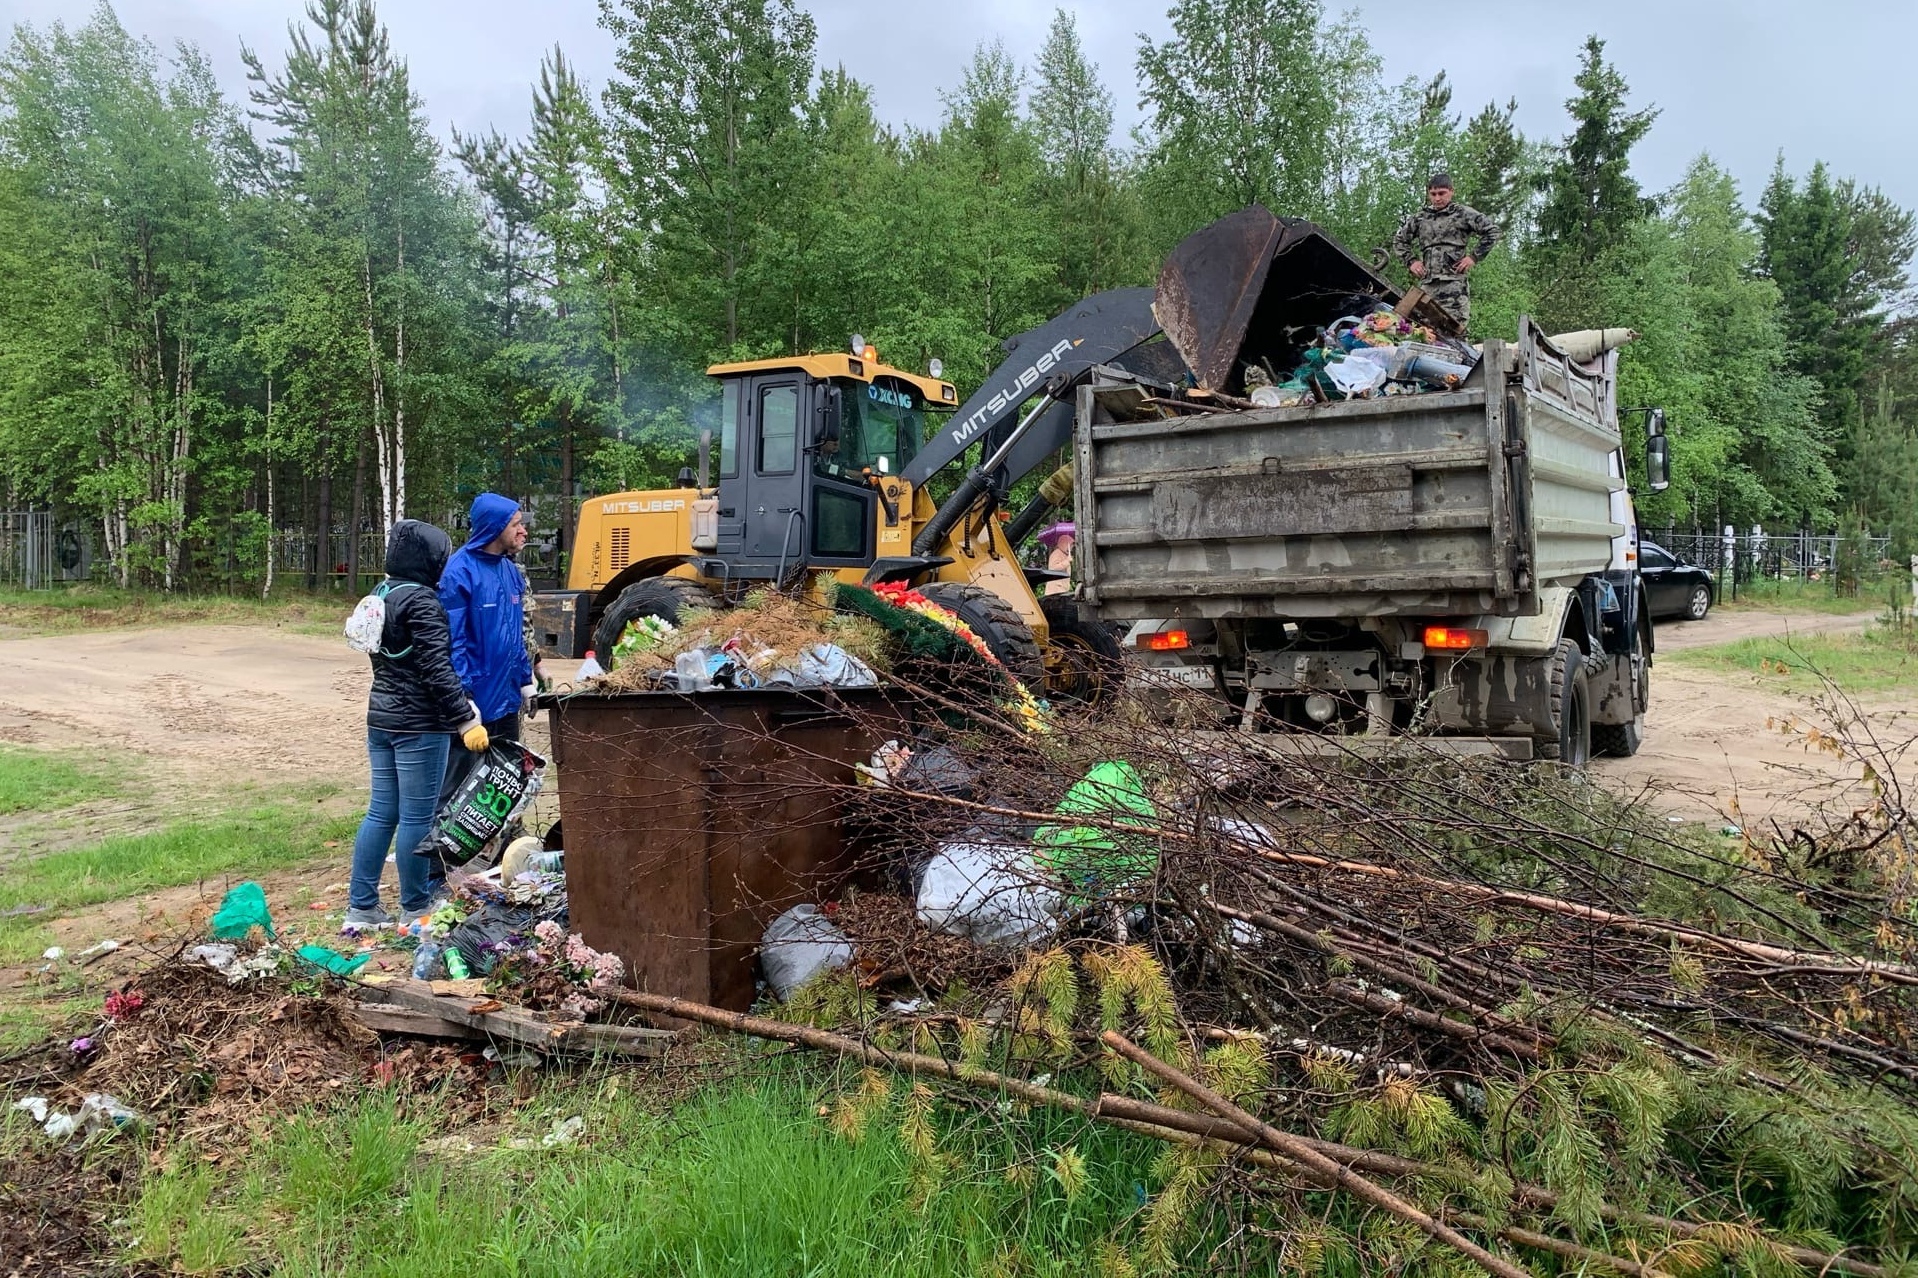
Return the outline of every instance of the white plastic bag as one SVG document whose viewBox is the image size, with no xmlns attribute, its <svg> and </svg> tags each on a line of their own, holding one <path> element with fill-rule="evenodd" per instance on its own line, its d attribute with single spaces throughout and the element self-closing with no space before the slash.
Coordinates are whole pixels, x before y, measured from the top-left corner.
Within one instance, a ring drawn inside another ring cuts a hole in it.
<svg viewBox="0 0 1918 1278">
<path fill-rule="evenodd" d="M 813 904 L 800 904 L 776 917 L 763 933 L 760 959 L 767 981 L 782 1003 L 821 972 L 846 967 L 854 957 L 853 947 L 843 932 Z"/>
<path fill-rule="evenodd" d="M 878 685 L 878 676 L 868 665 L 836 645 L 822 643 L 807 648 L 791 666 L 776 670 L 766 681 L 768 687 L 787 687 L 803 689 L 822 687 L 869 687 Z"/>
<path fill-rule="evenodd" d="M 941 846 L 924 871 L 917 899 L 917 918 L 936 930 L 969 937 L 985 945 L 1030 945 L 1045 940 L 1056 931 L 1062 894 L 1045 882 L 1029 850 L 1022 845 L 981 841 L 955 841 Z"/>
<path fill-rule="evenodd" d="M 1349 356 L 1345 359 L 1326 363 L 1325 373 L 1335 386 L 1349 398 L 1382 387 L 1390 374 L 1385 366 L 1369 358 Z"/>
</svg>

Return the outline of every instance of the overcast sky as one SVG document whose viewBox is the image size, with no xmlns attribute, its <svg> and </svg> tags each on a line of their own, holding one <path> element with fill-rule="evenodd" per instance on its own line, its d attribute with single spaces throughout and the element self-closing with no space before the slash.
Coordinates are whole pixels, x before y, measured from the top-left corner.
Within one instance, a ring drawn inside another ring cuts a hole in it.
<svg viewBox="0 0 1918 1278">
<path fill-rule="evenodd" d="M 1794 173 L 1823 157 L 1837 173 L 1878 185 L 1905 207 L 1918 206 L 1918 137 L 1911 128 L 1906 60 L 1918 41 L 1918 1 L 1818 8 L 1772 0 L 1612 0 L 1599 6 L 1488 0 L 1470 5 L 1364 0 L 1355 6 L 1393 80 L 1445 68 L 1456 87 L 1454 105 L 1469 115 L 1487 102 L 1515 97 L 1526 135 L 1559 137 L 1582 38 L 1595 30 L 1630 83 L 1633 105 L 1656 104 L 1662 115 L 1635 154 L 1637 176 L 1652 191 L 1670 187 L 1696 153 L 1707 149 L 1734 173 L 1753 203 L 1781 147 Z M 381 0 L 380 8 L 437 129 L 520 131 L 542 51 L 557 42 L 596 88 L 611 72 L 612 46 L 597 24 L 596 0 Z M 840 64 L 873 87 L 881 118 L 896 123 L 933 124 L 941 112 L 940 98 L 977 42 L 998 35 L 1023 63 L 1038 49 L 1054 6 L 1043 0 L 814 0 L 821 64 Z M 274 61 L 285 46 L 287 21 L 301 12 L 297 0 L 117 0 L 116 10 L 125 26 L 165 47 L 184 39 L 203 48 L 236 98 L 245 89 L 238 48 L 243 40 Z M 1065 0 L 1117 101 L 1122 131 L 1139 120 L 1131 78 L 1140 35 L 1165 35 L 1165 0 Z M 86 0 L 0 0 L 0 20 L 40 23 L 80 17 Z"/>
</svg>

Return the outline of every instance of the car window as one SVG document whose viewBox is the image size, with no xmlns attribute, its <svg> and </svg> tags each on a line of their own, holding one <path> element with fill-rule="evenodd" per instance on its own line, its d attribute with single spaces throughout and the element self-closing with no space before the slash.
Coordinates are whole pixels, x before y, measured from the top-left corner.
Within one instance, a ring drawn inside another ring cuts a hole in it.
<svg viewBox="0 0 1918 1278">
<path fill-rule="evenodd" d="M 1640 549 L 1640 558 L 1641 568 L 1670 568 L 1676 566 L 1676 561 L 1671 555 L 1660 548 L 1643 542 Z"/>
</svg>

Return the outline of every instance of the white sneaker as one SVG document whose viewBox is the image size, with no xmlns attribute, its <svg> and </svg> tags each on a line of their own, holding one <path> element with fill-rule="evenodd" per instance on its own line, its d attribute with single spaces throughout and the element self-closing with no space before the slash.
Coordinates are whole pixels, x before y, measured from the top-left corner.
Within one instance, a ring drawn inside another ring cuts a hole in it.
<svg viewBox="0 0 1918 1278">
<path fill-rule="evenodd" d="M 365 909 L 349 907 L 345 913 L 341 930 L 343 934 L 390 928 L 396 923 L 393 915 L 377 905 Z"/>
</svg>

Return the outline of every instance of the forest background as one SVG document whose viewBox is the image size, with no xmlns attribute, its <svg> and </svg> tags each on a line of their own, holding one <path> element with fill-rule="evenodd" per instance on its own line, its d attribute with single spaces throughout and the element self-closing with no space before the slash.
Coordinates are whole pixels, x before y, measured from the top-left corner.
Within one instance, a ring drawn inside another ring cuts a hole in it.
<svg viewBox="0 0 1918 1278">
<path fill-rule="evenodd" d="M 1363 257 L 1383 247 L 1438 168 L 1456 174 L 1460 198 L 1503 223 L 1507 239 L 1474 274 L 1473 336 L 1510 335 L 1521 313 L 1554 330 L 1604 325 L 1639 329 L 1623 360 L 1622 403 L 1665 407 L 1672 427 L 1674 485 L 1639 502 L 1644 524 L 1874 530 L 1901 556 L 1918 550 L 1918 322 L 1910 275 L 1918 224 L 1866 178 L 1785 161 L 1753 200 L 1709 154 L 1710 138 L 1671 190 L 1641 190 L 1631 151 L 1657 123 L 1595 37 L 1566 55 L 1579 67 L 1562 137 L 1524 137 L 1512 103 L 1456 104 L 1444 73 L 1391 84 L 1358 23 L 1308 0 L 1177 0 L 1122 74 L 1093 66 L 1066 11 L 1028 66 L 989 40 L 952 68 L 937 128 L 890 126 L 848 68 L 818 65 L 813 19 L 790 0 L 601 0 L 617 71 L 595 92 L 555 47 L 543 64 L 523 130 L 439 140 L 371 0 L 311 0 L 278 64 L 247 52 L 248 101 L 225 98 L 198 49 L 160 50 L 127 34 L 104 2 L 79 26 L 17 27 L 0 62 L 0 509 L 51 508 L 93 529 L 98 576 L 167 588 L 262 578 L 273 530 L 381 530 L 403 514 L 450 522 L 483 487 L 525 496 L 557 526 L 569 496 L 670 483 L 714 410 L 706 363 L 839 347 L 857 331 L 907 369 L 940 357 L 963 395 L 999 361 L 999 343 L 1098 289 L 1150 282 L 1165 251 L 1193 228 L 1251 202 L 1320 222 Z M 1129 138 L 1115 136 L 1114 94 L 1138 94 L 1145 120 Z"/>
</svg>

